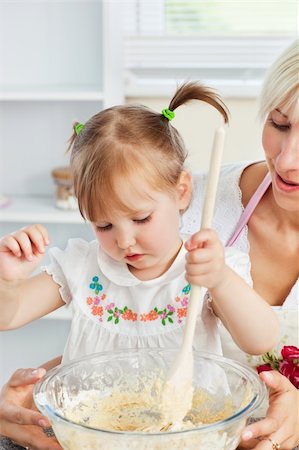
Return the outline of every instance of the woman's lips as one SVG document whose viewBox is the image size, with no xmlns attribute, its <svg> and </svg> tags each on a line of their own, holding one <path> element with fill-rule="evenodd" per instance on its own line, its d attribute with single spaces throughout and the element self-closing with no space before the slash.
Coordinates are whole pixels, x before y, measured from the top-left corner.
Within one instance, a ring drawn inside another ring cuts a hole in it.
<svg viewBox="0 0 299 450">
<path fill-rule="evenodd" d="M 281 176 L 276 173 L 276 177 L 275 178 L 278 189 L 282 191 L 287 193 L 289 192 L 293 192 L 299 190 L 299 184 L 294 182 L 283 179 Z"/>
</svg>

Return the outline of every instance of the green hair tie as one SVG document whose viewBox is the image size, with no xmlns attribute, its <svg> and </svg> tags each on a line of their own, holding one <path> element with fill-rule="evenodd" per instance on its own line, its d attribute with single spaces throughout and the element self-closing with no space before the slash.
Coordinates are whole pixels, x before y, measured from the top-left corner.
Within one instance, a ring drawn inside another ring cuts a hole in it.
<svg viewBox="0 0 299 450">
<path fill-rule="evenodd" d="M 170 122 L 175 116 L 175 115 L 174 111 L 169 110 L 171 109 L 166 108 L 162 110 L 162 115 L 164 115 Z"/>
<path fill-rule="evenodd" d="M 74 128 L 77 135 L 79 135 L 84 126 L 85 125 L 81 123 L 77 123 Z"/>
</svg>

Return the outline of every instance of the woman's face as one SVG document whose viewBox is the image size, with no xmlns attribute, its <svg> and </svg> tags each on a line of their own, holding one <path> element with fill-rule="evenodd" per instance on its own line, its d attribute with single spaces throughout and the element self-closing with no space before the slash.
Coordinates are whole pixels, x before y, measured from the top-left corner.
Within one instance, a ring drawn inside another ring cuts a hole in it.
<svg viewBox="0 0 299 450">
<path fill-rule="evenodd" d="M 288 110 L 282 108 L 273 110 L 268 117 L 264 127 L 262 140 L 266 158 L 272 178 L 272 184 L 274 197 L 277 204 L 282 208 L 288 211 L 299 211 L 299 117 L 295 120 L 290 120 L 294 115 L 292 109 Z"/>
</svg>

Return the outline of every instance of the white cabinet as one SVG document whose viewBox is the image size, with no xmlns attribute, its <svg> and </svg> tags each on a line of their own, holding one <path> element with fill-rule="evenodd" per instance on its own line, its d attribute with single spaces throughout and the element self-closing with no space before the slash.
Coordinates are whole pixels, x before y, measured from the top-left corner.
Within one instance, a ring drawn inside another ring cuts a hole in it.
<svg viewBox="0 0 299 450">
<path fill-rule="evenodd" d="M 54 167 L 68 165 L 69 156 L 66 152 L 68 138 L 72 133 L 72 123 L 76 120 L 84 123 L 89 117 L 103 108 L 123 102 L 122 35 L 121 27 L 122 17 L 122 1 L 86 0 L 6 0 L 0 2 L 0 193 L 9 199 L 9 205 L 0 209 L 0 234 L 4 233 L 8 227 L 15 227 L 31 222 L 39 222 L 52 225 L 53 239 L 56 245 L 55 227 L 60 234 L 62 228 L 67 229 L 71 228 L 85 234 L 87 226 L 83 222 L 78 212 L 69 212 L 58 210 L 55 206 L 55 188 L 50 172 Z"/>
<path fill-rule="evenodd" d="M 0 2 L 0 193 L 10 195 L 13 201 L 15 196 L 53 196 L 54 189 L 50 174 L 52 167 L 68 164 L 68 157 L 65 153 L 68 138 L 72 132 L 72 123 L 76 120 L 84 122 L 92 115 L 103 108 L 123 102 L 123 86 L 121 20 L 121 2 L 94 0 L 49 0 L 31 1 L 22 0 Z"/>
<path fill-rule="evenodd" d="M 51 177 L 51 170 L 55 167 L 67 165 L 70 157 L 65 153 L 68 139 L 72 132 L 72 123 L 76 120 L 84 123 L 89 117 L 104 108 L 123 102 L 122 34 L 121 29 L 122 1 L 88 0 L 13 0 L 0 1 L 0 193 L 9 199 L 9 205 L 0 207 L 0 236 L 29 223 L 42 223 L 49 228 L 52 244 L 64 247 L 69 237 L 81 237 L 89 239 L 92 235 L 88 225 L 84 223 L 78 212 L 58 210 L 55 205 L 55 187 Z M 43 320 L 17 331 L 0 334 L 0 360 L 4 365 L 4 378 L 14 365 L 6 362 L 10 343 L 12 353 L 16 346 L 16 336 L 25 340 L 20 344 L 23 360 L 15 360 L 17 368 L 21 363 L 25 365 L 24 356 L 26 338 L 30 335 L 28 353 L 36 356 L 36 361 L 29 360 L 30 364 L 35 364 L 50 356 L 48 352 L 43 352 L 40 337 L 33 338 L 32 331 L 40 322 L 45 333 L 45 341 L 58 339 L 50 330 L 54 327 L 60 329 L 64 320 L 70 315 L 62 310 L 50 316 L 60 320 Z M 53 347 L 55 357 L 58 342 Z"/>
</svg>

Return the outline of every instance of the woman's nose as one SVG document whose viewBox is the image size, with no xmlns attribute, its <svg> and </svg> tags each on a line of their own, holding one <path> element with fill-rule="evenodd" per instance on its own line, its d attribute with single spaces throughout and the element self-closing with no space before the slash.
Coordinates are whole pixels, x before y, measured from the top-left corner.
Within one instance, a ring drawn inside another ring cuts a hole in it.
<svg viewBox="0 0 299 450">
<path fill-rule="evenodd" d="M 299 170 L 299 129 L 294 129 L 286 138 L 282 146 L 282 150 L 279 156 L 280 164 L 284 166 L 284 170 Z"/>
</svg>

